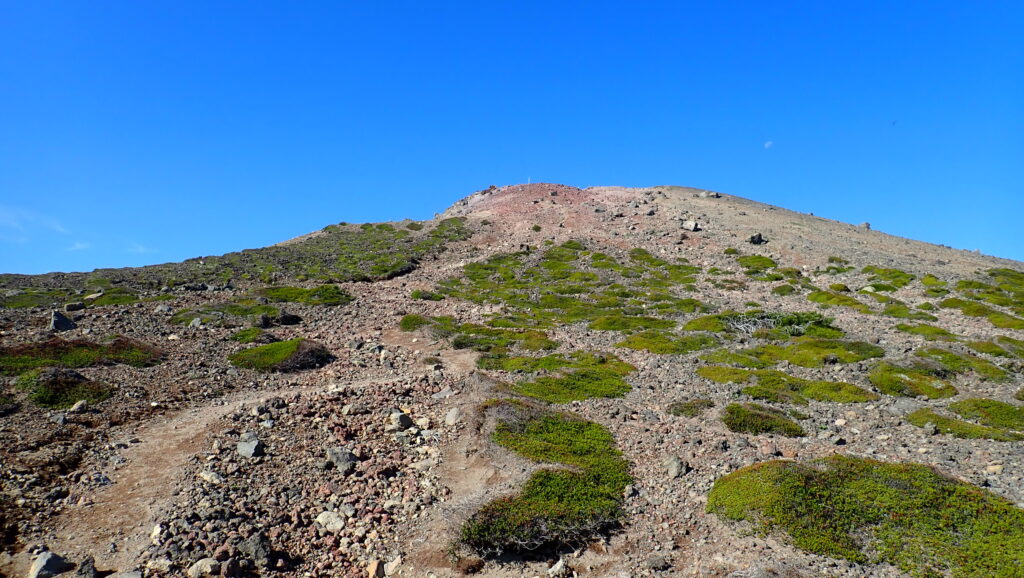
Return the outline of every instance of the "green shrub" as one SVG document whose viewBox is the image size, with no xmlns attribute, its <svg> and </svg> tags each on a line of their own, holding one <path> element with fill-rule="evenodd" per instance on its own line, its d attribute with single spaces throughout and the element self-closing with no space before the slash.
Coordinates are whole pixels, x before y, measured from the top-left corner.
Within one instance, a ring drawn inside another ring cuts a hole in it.
<svg viewBox="0 0 1024 578">
<path fill-rule="evenodd" d="M 912 311 L 905 303 L 899 302 L 894 302 L 885 306 L 881 315 L 897 318 L 925 321 L 936 321 L 937 317 L 921 311 Z"/>
<path fill-rule="evenodd" d="M 773 288 L 772 291 L 773 294 L 781 296 L 787 296 L 791 295 L 798 290 L 792 285 L 788 284 L 783 284 Z"/>
<path fill-rule="evenodd" d="M 444 295 L 434 292 L 430 291 L 426 291 L 417 289 L 412 291 L 411 298 L 415 299 L 433 301 L 439 301 L 444 299 Z"/>
<path fill-rule="evenodd" d="M 725 249 L 724 252 L 725 255 L 738 255 L 739 251 L 735 248 L 730 247 Z"/>
<path fill-rule="evenodd" d="M 752 276 L 760 274 L 769 269 L 777 267 L 777 262 L 767 257 L 756 255 L 749 255 L 737 257 L 737 263 L 746 269 L 745 274 Z"/>
<path fill-rule="evenodd" d="M 1024 431 L 1024 407 L 1020 407 L 990 399 L 976 398 L 970 398 L 949 404 L 949 409 L 953 411 L 962 417 L 974 420 L 984 425 L 988 426 L 1013 430 Z"/>
<path fill-rule="evenodd" d="M 920 336 L 929 341 L 956 341 L 958 336 L 942 328 L 927 324 L 910 325 L 908 324 L 899 324 L 895 326 L 897 330 L 907 333 Z"/>
<path fill-rule="evenodd" d="M 399 326 L 402 331 L 409 332 L 415 331 L 425 326 L 430 325 L 431 321 L 427 318 L 423 316 L 415 314 L 406 314 L 400 321 Z"/>
<path fill-rule="evenodd" d="M 563 464 L 573 469 L 540 469 L 532 475 L 518 494 L 492 501 L 472 515 L 460 528 L 457 544 L 480 555 L 495 556 L 508 552 L 528 552 L 543 548 L 576 548 L 599 534 L 617 525 L 624 515 L 621 503 L 624 489 L 631 481 L 628 464 L 616 448 L 611 434 L 600 425 L 564 414 L 549 412 L 514 402 L 502 401 L 490 404 L 490 411 L 501 411 L 512 416 L 499 422 L 493 435 L 494 442 L 537 462 Z"/>
<path fill-rule="evenodd" d="M 716 481 L 709 495 L 707 511 L 727 520 L 752 522 L 762 534 L 775 530 L 785 532 L 796 547 L 817 554 L 864 564 L 887 562 L 914 576 L 1010 576 L 1024 564 L 1024 512 L 1006 499 L 969 484 L 943 476 L 927 466 L 914 464 L 890 464 L 862 458 L 834 455 L 808 464 L 779 460 L 758 463 L 736 471 Z"/>
<path fill-rule="evenodd" d="M 263 372 L 288 372 L 321 367 L 333 361 L 334 357 L 324 348 L 320 345 L 302 338 L 297 338 L 247 349 L 231 355 L 229 359 L 233 365 Z"/>
<path fill-rule="evenodd" d="M 644 350 L 657 354 L 684 354 L 718 345 L 718 340 L 710 336 L 704 335 L 692 335 L 679 337 L 669 333 L 651 330 L 631 335 L 624 340 L 616 344 L 616 346 L 639 350 Z"/>
<path fill-rule="evenodd" d="M 862 313 L 868 314 L 872 312 L 868 307 L 853 297 L 848 295 L 825 291 L 818 290 L 808 294 L 808 301 L 830 306 L 839 306 L 852 308 Z"/>
<path fill-rule="evenodd" d="M 541 231 L 542 229 L 542 227 L 538 224 L 534 224 L 531 228 L 532 231 L 537 232 Z"/>
<path fill-rule="evenodd" d="M 707 410 L 716 406 L 712 400 L 704 398 L 696 399 L 671 403 L 666 409 L 668 414 L 678 417 L 685 417 L 694 418 L 702 414 Z"/>
<path fill-rule="evenodd" d="M 122 337 L 118 337 L 106 342 L 97 342 L 81 339 L 67 341 L 59 338 L 54 338 L 47 341 L 0 348 L 0 375 L 17 375 L 27 370 L 50 366 L 77 368 L 101 365 L 124 364 L 140 367 L 152 366 L 160 362 L 163 353 L 150 345 L 134 340 Z"/>
<path fill-rule="evenodd" d="M 229 339 L 245 344 L 253 343 L 259 341 L 266 333 L 259 327 L 252 327 L 240 330 L 231 335 Z"/>
<path fill-rule="evenodd" d="M 756 434 L 772 433 L 790 437 L 802 437 L 806 435 L 803 429 L 782 412 L 762 405 L 751 403 L 738 404 L 734 403 L 727 406 L 722 420 L 728 429 L 734 432 Z"/>
<path fill-rule="evenodd" d="M 1010 442 L 1024 440 L 1024 435 L 1007 431 L 1003 429 L 978 425 L 960 420 L 939 415 L 929 408 L 924 408 L 911 413 L 907 417 L 908 422 L 918 427 L 924 427 L 929 423 L 933 424 L 940 433 L 952 435 L 957 438 L 970 439 L 990 439 L 996 441 Z"/>
<path fill-rule="evenodd" d="M 985 380 L 1003 381 L 1008 377 L 1007 371 L 979 357 L 969 354 L 958 354 L 941 348 L 926 348 L 917 351 L 916 355 L 925 359 L 929 359 L 938 363 L 947 371 L 957 374 L 965 373 L 972 370 Z"/>
<path fill-rule="evenodd" d="M 609 330 L 629 332 L 638 330 L 661 329 L 669 329 L 675 327 L 675 321 L 644 316 L 609 315 L 600 317 L 590 323 L 589 328 L 595 330 Z"/>
<path fill-rule="evenodd" d="M 901 288 L 905 286 L 915 279 L 914 275 L 905 272 L 897 269 L 887 268 L 882 268 L 871 266 L 867 266 L 861 271 L 872 275 L 869 279 L 878 283 L 886 284 L 895 288 Z"/>
<path fill-rule="evenodd" d="M 91 404 L 96 404 L 110 397 L 114 390 L 105 384 L 89 380 L 76 372 L 65 368 L 33 369 L 20 375 L 15 382 L 16 389 L 27 392 L 29 400 L 37 405 L 52 409 L 67 409 L 80 400 L 84 400 Z"/>
<path fill-rule="evenodd" d="M 868 379 L 881 392 L 889 395 L 910 397 L 925 396 L 930 399 L 946 398 L 956 395 L 957 391 L 952 385 L 924 369 L 903 367 L 886 362 L 882 362 L 875 366 L 869 374 Z"/>
</svg>

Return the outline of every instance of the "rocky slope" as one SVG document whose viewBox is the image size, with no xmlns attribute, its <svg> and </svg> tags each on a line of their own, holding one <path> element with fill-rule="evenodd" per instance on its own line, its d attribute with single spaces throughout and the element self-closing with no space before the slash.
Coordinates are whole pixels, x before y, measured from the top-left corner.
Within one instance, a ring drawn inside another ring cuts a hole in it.
<svg viewBox="0 0 1024 578">
<path fill-rule="evenodd" d="M 719 479 L 745 467 L 781 459 L 803 464 L 837 454 L 894 463 L 918 463 L 1001 497 L 1014 516 L 1024 501 L 1021 406 L 1024 372 L 1024 264 L 923 243 L 727 195 L 677 187 L 579 189 L 562 185 L 532 184 L 482 190 L 457 203 L 433 221 L 376 227 L 336 226 L 265 252 L 91 275 L 7 276 L 0 318 L 3 387 L 0 391 L 0 575 L 25 576 L 52 551 L 87 575 L 451 576 L 474 572 L 488 576 L 887 576 L 970 573 L 925 555 L 908 560 L 877 555 L 882 549 L 858 533 L 867 554 L 821 555 L 781 525 L 760 533 L 756 516 L 740 522 L 708 502 Z M 614 502 L 614 515 L 571 539 L 550 541 L 533 550 L 475 548 L 464 532 L 546 472 L 561 472 L 571 484 L 611 466 L 575 448 L 570 459 L 514 440 L 549 412 L 564 413 L 611 438 L 629 472 L 595 491 Z M 725 421 L 746 402 L 777 409 L 805 434 L 752 433 Z M 321 345 L 330 355 L 299 371 L 273 371 L 291 339 Z M 255 367 L 236 355 L 275 339 Z M 334 282 L 342 292 L 266 291 L 268 285 L 312 289 Z M 95 352 L 115 335 L 132 340 L 125 350 Z M 54 338 L 81 343 L 75 353 L 54 353 Z M 62 381 L 37 367 L 72 366 Z M 66 320 L 52 320 L 52 308 L 67 303 Z M 1001 562 L 1004 576 L 1023 575 Z"/>
</svg>

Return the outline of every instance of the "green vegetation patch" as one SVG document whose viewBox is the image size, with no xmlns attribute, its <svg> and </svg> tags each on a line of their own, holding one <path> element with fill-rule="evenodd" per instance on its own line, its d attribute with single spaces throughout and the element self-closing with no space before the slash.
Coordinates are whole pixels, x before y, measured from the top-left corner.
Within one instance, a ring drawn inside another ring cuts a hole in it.
<svg viewBox="0 0 1024 578">
<path fill-rule="evenodd" d="M 841 363 L 851 363 L 884 356 L 884 350 L 877 346 L 863 342 L 832 339 L 824 339 L 809 337 L 797 337 L 787 345 L 769 344 L 738 351 L 736 359 L 751 358 L 757 362 L 738 364 L 749 367 L 760 368 L 784 361 L 804 367 L 820 367 L 828 364 Z"/>
<path fill-rule="evenodd" d="M 949 404 L 949 409 L 953 411 L 962 417 L 974 420 L 984 425 L 994 427 L 1020 431 L 1024 431 L 1024 408 L 995 400 L 980 398 L 971 398 Z"/>
<path fill-rule="evenodd" d="M 94 299 L 86 300 L 85 303 L 90 306 L 126 305 L 137 302 L 139 298 L 137 294 L 128 289 L 120 287 L 117 287 L 104 290 L 102 294 Z"/>
<path fill-rule="evenodd" d="M 439 301 L 444 299 L 444 295 L 439 293 L 424 290 L 416 289 L 411 292 L 411 298 L 420 300 L 435 301 Z"/>
<path fill-rule="evenodd" d="M 727 311 L 719 314 L 698 317 L 686 323 L 683 329 L 691 331 L 706 331 L 723 333 L 742 334 L 769 339 L 786 339 L 793 337 L 806 335 L 825 338 L 837 338 L 845 335 L 842 330 L 832 325 L 833 319 L 814 312 L 779 313 L 756 310 L 744 312 Z"/>
<path fill-rule="evenodd" d="M 923 321 L 936 321 L 938 317 L 922 311 L 916 311 L 912 309 L 906 304 L 899 301 L 894 300 L 883 307 L 882 315 L 896 318 Z"/>
<path fill-rule="evenodd" d="M 797 423 L 790 419 L 781 411 L 758 404 L 752 403 L 733 403 L 726 406 L 722 421 L 729 430 L 737 433 L 762 434 L 777 434 L 788 437 L 802 437 L 807 434 Z"/>
<path fill-rule="evenodd" d="M 231 355 L 229 359 L 233 365 L 263 372 L 288 372 L 321 367 L 333 361 L 334 357 L 322 346 L 314 342 L 301 338 L 267 344 L 244 350 Z"/>
<path fill-rule="evenodd" d="M 777 267 L 777 262 L 770 258 L 757 255 L 749 255 L 745 256 L 740 256 L 736 258 L 737 263 L 745 269 L 744 273 L 749 276 L 759 276 L 764 274 L 768 270 Z"/>
<path fill-rule="evenodd" d="M 565 414 L 552 412 L 512 401 L 492 403 L 489 411 L 503 414 L 492 436 L 493 441 L 531 460 L 563 466 L 559 468 L 544 468 L 533 473 L 519 493 L 492 501 L 472 515 L 460 528 L 457 544 L 483 556 L 497 556 L 507 552 L 532 552 L 542 549 L 576 548 L 619 524 L 624 515 L 622 503 L 624 489 L 632 480 L 629 474 L 629 465 L 616 447 L 610 432 L 598 424 Z"/>
<path fill-rule="evenodd" d="M 708 366 L 697 369 L 698 375 L 719 383 L 745 383 L 753 380 L 756 384 L 743 388 L 741 392 L 754 398 L 779 403 L 790 403 L 806 405 L 809 399 L 842 403 L 866 402 L 878 399 L 877 395 L 850 383 L 802 379 L 774 370 L 748 370 L 718 366 Z"/>
<path fill-rule="evenodd" d="M 903 324 L 899 324 L 895 326 L 897 330 L 914 335 L 920 336 L 929 341 L 955 341 L 958 339 L 956 335 L 942 328 L 927 324 L 919 324 L 915 325 Z"/>
<path fill-rule="evenodd" d="M 718 345 L 718 340 L 708 335 L 693 335 L 679 336 L 663 331 L 646 331 L 629 336 L 624 340 L 616 344 L 617 347 L 623 347 L 638 350 L 645 350 L 651 353 L 660 354 L 684 354 Z"/>
<path fill-rule="evenodd" d="M 560 370 L 558 374 L 539 377 L 533 380 L 516 383 L 512 388 L 515 393 L 551 403 L 566 403 L 579 400 L 601 397 L 608 398 L 623 397 L 631 388 L 624 377 L 636 369 L 613 355 L 585 352 L 575 352 L 568 358 L 558 355 L 548 356 L 549 362 L 542 358 L 525 362 L 516 361 L 517 358 L 508 358 L 510 361 L 498 361 L 502 358 L 492 358 L 487 362 L 489 367 L 495 368 L 492 364 L 500 363 L 505 364 L 530 363 L 534 371 L 545 369 L 541 364 L 547 363 L 553 365 L 552 370 Z M 516 365 L 505 365 L 505 367 L 516 367 Z M 562 362 L 566 364 L 558 367 Z"/>
<path fill-rule="evenodd" d="M 917 351 L 916 355 L 924 359 L 931 360 L 941 365 L 945 370 L 955 374 L 961 374 L 972 370 L 985 380 L 1003 381 L 1008 377 L 1007 371 L 986 360 L 971 354 L 959 354 L 940 348 L 926 348 Z"/>
<path fill-rule="evenodd" d="M 15 388 L 28 393 L 28 399 L 36 405 L 52 409 L 66 409 L 83 399 L 91 404 L 96 404 L 108 398 L 113 393 L 113 389 L 105 384 L 89 380 L 77 372 L 67 368 L 43 368 L 28 371 L 20 375 L 15 382 Z"/>
<path fill-rule="evenodd" d="M 232 302 L 216 304 L 194 309 L 184 309 L 177 312 L 170 318 L 170 323 L 181 324 L 188 324 L 194 319 L 199 318 L 204 325 L 218 324 L 223 325 L 237 324 L 241 318 L 263 315 L 274 317 L 280 314 L 280 310 L 276 307 L 259 302 L 255 299 L 243 298 Z"/>
<path fill-rule="evenodd" d="M 985 317 L 995 327 L 1007 329 L 1024 329 L 1024 319 L 998 311 L 982 303 L 975 302 L 957 298 L 949 298 L 940 302 L 939 306 L 943 308 L 953 308 L 958 309 L 965 315 L 973 317 Z"/>
<path fill-rule="evenodd" d="M 924 396 L 930 399 L 935 399 L 951 397 L 958 392 L 952 385 L 925 369 L 898 366 L 887 362 L 882 362 L 875 366 L 868 376 L 869 381 L 881 392 L 890 395 L 911 397 Z"/>
<path fill-rule="evenodd" d="M 808 464 L 779 460 L 764 462 L 745 467 L 717 480 L 709 495 L 707 511 L 727 520 L 752 522 L 761 532 L 783 531 L 796 547 L 817 554 L 867 564 L 887 562 L 916 577 L 951 575 L 957 577 L 1011 576 L 1024 565 L 1024 512 L 1005 499 L 970 484 L 949 478 L 926 466 L 915 464 L 894 464 L 836 454 Z"/>
<path fill-rule="evenodd" d="M 871 310 L 869 307 L 850 295 L 828 291 L 817 290 L 809 293 L 807 297 L 809 301 L 829 306 L 838 306 L 851 308 L 865 314 L 870 314 Z"/>
<path fill-rule="evenodd" d="M 783 284 L 777 286 L 772 289 L 772 293 L 779 296 L 788 296 L 793 294 L 797 292 L 797 288 L 790 284 Z"/>
<path fill-rule="evenodd" d="M 678 417 L 683 417 L 694 418 L 699 416 L 709 409 L 713 408 L 715 405 L 712 400 L 704 398 L 699 398 L 695 399 L 670 403 L 666 409 L 668 414 Z"/>
<path fill-rule="evenodd" d="M 232 334 L 229 338 L 240 343 L 246 344 L 262 342 L 272 342 L 278 340 L 270 334 L 258 327 L 250 327 L 238 331 Z"/>
<path fill-rule="evenodd" d="M 589 329 L 600 330 L 607 330 L 629 332 L 640 330 L 659 329 L 670 329 L 675 326 L 675 322 L 669 320 L 643 316 L 608 315 L 597 318 L 589 324 Z"/>
<path fill-rule="evenodd" d="M 958 438 L 967 439 L 990 439 L 994 441 L 1012 442 L 1024 439 L 1024 435 L 1008 431 L 1004 429 L 979 425 L 941 415 L 928 408 L 924 408 L 907 415 L 908 422 L 918 427 L 924 427 L 929 423 L 933 424 L 938 432 L 951 435 Z"/>
<path fill-rule="evenodd" d="M 867 266 L 862 269 L 863 273 L 871 274 L 870 280 L 875 283 L 888 285 L 894 288 L 901 288 L 907 285 L 917 277 L 911 274 L 898 269 L 888 268 L 881 268 L 873 266 Z"/>
<path fill-rule="evenodd" d="M 399 326 L 402 331 L 409 332 L 415 331 L 432 323 L 430 319 L 424 316 L 416 314 L 408 314 L 403 316 L 399 323 Z"/>
<path fill-rule="evenodd" d="M 299 287 L 280 286 L 258 289 L 257 294 L 274 302 L 292 302 L 313 305 L 336 306 L 348 304 L 354 300 L 352 296 L 336 285 L 328 284 L 311 289 L 307 289 Z"/>
<path fill-rule="evenodd" d="M 457 324 L 453 318 L 448 316 L 414 319 L 414 325 L 421 328 L 422 319 L 426 319 L 426 324 L 430 324 L 433 335 L 440 339 L 450 338 L 454 349 L 472 349 L 476 351 L 499 354 L 507 353 L 513 345 L 529 351 L 551 350 L 557 348 L 558 343 L 548 338 L 544 331 L 501 328 L 469 323 Z"/>
<path fill-rule="evenodd" d="M 43 367 L 54 366 L 77 368 L 101 365 L 124 364 L 140 367 L 156 365 L 162 359 L 162 353 L 150 345 L 120 336 L 105 342 L 96 342 L 83 339 L 67 340 L 56 338 L 47 341 L 0 348 L 0 375 L 17 375 L 25 371 Z"/>
</svg>

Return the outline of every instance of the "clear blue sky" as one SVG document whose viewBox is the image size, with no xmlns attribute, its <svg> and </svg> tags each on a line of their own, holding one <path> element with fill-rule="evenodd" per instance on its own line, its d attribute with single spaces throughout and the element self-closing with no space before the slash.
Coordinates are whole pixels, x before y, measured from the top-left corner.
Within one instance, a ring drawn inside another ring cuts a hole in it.
<svg viewBox="0 0 1024 578">
<path fill-rule="evenodd" d="M 67 2 L 0 0 L 0 271 L 25 273 L 158 263 L 271 244 L 333 223 L 427 218 L 476 189 L 531 180 L 584 186 L 677 184 L 707 188 L 850 222 L 869 221 L 881 231 L 1022 260 L 1021 220 L 1024 207 L 1024 2 L 528 2 L 219 2 L 215 1 Z"/>
</svg>

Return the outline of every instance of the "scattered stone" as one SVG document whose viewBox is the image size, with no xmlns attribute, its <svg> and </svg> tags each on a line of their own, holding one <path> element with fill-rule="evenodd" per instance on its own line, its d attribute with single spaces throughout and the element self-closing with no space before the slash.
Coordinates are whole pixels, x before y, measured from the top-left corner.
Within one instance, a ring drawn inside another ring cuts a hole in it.
<svg viewBox="0 0 1024 578">
<path fill-rule="evenodd" d="M 761 233 L 757 233 L 748 238 L 748 243 L 755 245 L 761 245 L 766 243 L 769 241 Z"/>
<path fill-rule="evenodd" d="M 265 455 L 265 445 L 257 437 L 256 432 L 244 432 L 240 438 L 240 440 L 237 444 L 237 451 L 240 456 L 250 458 L 260 457 Z"/>
<path fill-rule="evenodd" d="M 672 564 L 665 556 L 657 555 L 649 558 L 646 563 L 647 568 L 654 571 L 666 571 L 672 568 Z"/>
<path fill-rule="evenodd" d="M 85 413 L 89 408 L 87 400 L 78 400 L 68 411 L 68 413 L 73 414 Z"/>
<path fill-rule="evenodd" d="M 344 475 L 351 473 L 355 469 L 358 459 L 352 452 L 345 448 L 340 446 L 327 448 L 326 454 L 329 461 L 338 471 Z"/>
<path fill-rule="evenodd" d="M 198 317 L 196 317 L 191 320 L 188 325 L 189 328 L 197 328 L 202 326 L 202 319 Z"/>
<path fill-rule="evenodd" d="M 380 561 L 374 560 L 368 564 L 367 569 L 367 574 L 368 578 L 383 578 L 385 575 L 385 571 L 383 566 Z"/>
<path fill-rule="evenodd" d="M 663 460 L 663 464 L 670 479 L 674 479 L 690 472 L 693 469 L 688 464 L 684 462 L 677 456 L 668 456 Z"/>
<path fill-rule="evenodd" d="M 398 570 L 401 565 L 403 561 L 402 556 L 397 556 L 389 562 L 384 565 L 384 572 L 386 576 L 392 576 L 397 574 Z"/>
<path fill-rule="evenodd" d="M 53 310 L 51 313 L 50 319 L 48 327 L 48 331 L 55 332 L 61 332 L 73 330 L 77 327 L 77 324 L 72 320 L 59 311 Z"/>
<path fill-rule="evenodd" d="M 205 576 L 212 576 L 220 573 L 220 563 L 214 558 L 203 558 L 194 563 L 187 571 L 189 578 L 201 578 Z"/>
<path fill-rule="evenodd" d="M 405 430 L 412 426 L 413 423 L 409 415 L 401 411 L 394 411 L 389 417 L 391 427 L 400 431 Z"/>
<path fill-rule="evenodd" d="M 198 477 L 210 484 L 219 485 L 224 483 L 223 477 L 216 473 L 211 471 L 203 471 L 198 474 Z"/>
<path fill-rule="evenodd" d="M 31 566 L 28 574 L 28 578 L 49 578 L 68 571 L 72 569 L 73 565 L 60 556 L 48 551 L 44 551 L 38 555 Z"/>
<path fill-rule="evenodd" d="M 447 426 L 453 426 L 458 423 L 461 417 L 461 410 L 458 408 L 451 408 L 445 415 L 444 421 Z"/>
<path fill-rule="evenodd" d="M 326 511 L 319 514 L 316 518 L 316 522 L 322 526 L 329 532 L 336 533 L 342 531 L 346 525 L 346 518 L 336 512 Z"/>
<path fill-rule="evenodd" d="M 64 305 L 64 312 L 73 312 L 77 311 L 84 310 L 86 306 L 83 302 L 72 302 Z"/>
<path fill-rule="evenodd" d="M 550 578 L 561 578 L 567 575 L 568 573 L 566 566 L 565 559 L 560 557 L 557 562 L 548 569 L 547 573 Z"/>
<path fill-rule="evenodd" d="M 692 220 L 687 220 L 682 222 L 681 228 L 687 231 L 694 232 L 701 230 L 697 222 Z"/>
<path fill-rule="evenodd" d="M 99 578 L 100 574 L 95 567 L 95 559 L 91 556 L 87 556 L 78 566 L 75 573 L 75 576 L 86 578 Z"/>
</svg>

